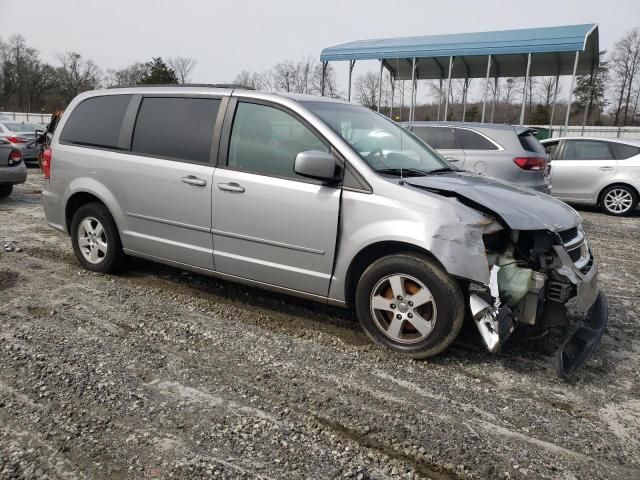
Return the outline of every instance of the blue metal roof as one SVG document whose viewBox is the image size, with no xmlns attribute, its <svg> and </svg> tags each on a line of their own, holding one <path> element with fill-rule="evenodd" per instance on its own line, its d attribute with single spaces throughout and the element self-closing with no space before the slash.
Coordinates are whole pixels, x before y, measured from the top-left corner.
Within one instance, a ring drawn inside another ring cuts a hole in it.
<svg viewBox="0 0 640 480">
<path fill-rule="evenodd" d="M 383 60 L 386 67 L 399 79 L 411 78 L 411 59 L 417 58 L 419 78 L 437 78 L 446 77 L 449 56 L 457 57 L 453 78 L 470 77 L 484 77 L 486 73 L 486 55 L 495 55 L 497 72 L 501 76 L 524 75 L 527 54 L 532 53 L 531 75 L 571 74 L 575 52 L 581 52 L 578 70 L 580 74 L 589 73 L 592 67 L 598 64 L 598 24 L 575 25 L 498 31 L 367 40 L 361 40 L 326 48 L 321 52 L 321 61 L 372 60 Z"/>
</svg>

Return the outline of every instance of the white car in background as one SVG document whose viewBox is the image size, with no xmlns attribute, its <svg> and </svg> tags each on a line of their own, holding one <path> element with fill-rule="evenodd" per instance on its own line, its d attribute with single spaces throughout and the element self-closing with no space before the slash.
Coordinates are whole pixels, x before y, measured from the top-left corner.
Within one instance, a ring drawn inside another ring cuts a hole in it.
<svg viewBox="0 0 640 480">
<path fill-rule="evenodd" d="M 569 203 L 597 205 L 607 214 L 619 216 L 628 215 L 636 209 L 640 196 L 640 140 L 575 137 L 565 137 L 544 140 L 541 142 L 550 156 L 552 195 L 557 198 Z"/>
</svg>

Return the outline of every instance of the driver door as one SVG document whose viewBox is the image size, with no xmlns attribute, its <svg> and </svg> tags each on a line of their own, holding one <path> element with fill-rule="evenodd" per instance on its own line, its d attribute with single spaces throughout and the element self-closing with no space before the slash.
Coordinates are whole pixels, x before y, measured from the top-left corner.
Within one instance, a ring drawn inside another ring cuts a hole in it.
<svg viewBox="0 0 640 480">
<path fill-rule="evenodd" d="M 222 165 L 218 165 L 213 175 L 213 235 L 215 268 L 220 272 L 272 285 L 323 296 L 327 296 L 331 278 L 339 217 L 341 188 L 297 175 L 294 171 L 294 162 L 298 153 L 310 150 L 330 151 L 325 141 L 300 119 L 275 105 L 238 100 L 233 116 L 233 122 Z"/>
</svg>

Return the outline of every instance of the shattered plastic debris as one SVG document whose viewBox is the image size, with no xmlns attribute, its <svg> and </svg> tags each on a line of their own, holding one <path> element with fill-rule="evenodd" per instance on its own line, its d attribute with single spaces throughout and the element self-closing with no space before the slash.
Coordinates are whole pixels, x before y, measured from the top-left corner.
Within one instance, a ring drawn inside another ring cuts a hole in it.
<svg viewBox="0 0 640 480">
<path fill-rule="evenodd" d="M 22 249 L 16 245 L 16 242 L 12 241 L 6 241 L 4 244 L 4 251 L 7 252 L 20 252 Z"/>
</svg>

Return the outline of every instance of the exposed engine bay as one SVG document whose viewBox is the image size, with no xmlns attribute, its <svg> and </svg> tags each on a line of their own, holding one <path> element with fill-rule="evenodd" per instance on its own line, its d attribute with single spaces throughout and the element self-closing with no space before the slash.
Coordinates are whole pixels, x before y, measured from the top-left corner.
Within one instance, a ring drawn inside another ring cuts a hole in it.
<svg viewBox="0 0 640 480">
<path fill-rule="evenodd" d="M 578 226 L 564 231 L 554 232 L 547 230 L 521 231 L 504 228 L 496 232 L 485 234 L 483 238 L 486 248 L 490 277 L 489 285 L 470 284 L 469 304 L 472 314 L 487 349 L 495 353 L 519 324 L 534 325 L 546 328 L 571 324 L 567 313 L 567 303 L 571 301 L 573 309 L 588 321 L 590 325 L 579 325 L 564 343 L 554 361 L 558 375 L 568 377 L 584 364 L 598 344 L 606 323 L 606 299 L 599 294 L 595 261 L 586 241 L 582 227 Z M 594 319 L 592 306 L 605 310 L 605 315 L 600 314 Z"/>
</svg>

